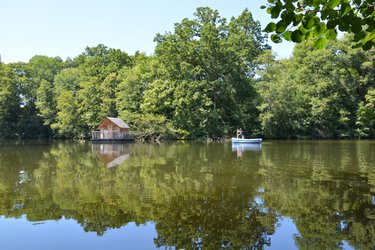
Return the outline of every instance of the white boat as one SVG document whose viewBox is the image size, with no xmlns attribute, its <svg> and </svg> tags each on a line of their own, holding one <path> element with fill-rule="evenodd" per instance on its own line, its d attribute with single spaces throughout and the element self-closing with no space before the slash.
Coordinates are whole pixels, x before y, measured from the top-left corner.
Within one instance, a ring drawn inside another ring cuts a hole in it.
<svg viewBox="0 0 375 250">
<path fill-rule="evenodd" d="M 232 143 L 260 143 L 262 142 L 262 138 L 245 139 L 243 139 L 245 138 L 232 138 Z"/>
</svg>

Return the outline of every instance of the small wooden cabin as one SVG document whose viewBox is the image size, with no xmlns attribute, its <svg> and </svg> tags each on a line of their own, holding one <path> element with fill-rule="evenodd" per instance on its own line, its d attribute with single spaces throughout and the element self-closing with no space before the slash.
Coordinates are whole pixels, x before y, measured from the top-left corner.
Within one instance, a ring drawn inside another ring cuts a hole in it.
<svg viewBox="0 0 375 250">
<path fill-rule="evenodd" d="M 130 128 L 122 119 L 118 118 L 111 117 L 107 117 L 100 123 L 99 127 L 99 131 L 93 131 L 92 134 L 92 140 L 100 141 L 121 140 L 133 140 L 134 138 L 129 134 L 129 130 Z"/>
</svg>

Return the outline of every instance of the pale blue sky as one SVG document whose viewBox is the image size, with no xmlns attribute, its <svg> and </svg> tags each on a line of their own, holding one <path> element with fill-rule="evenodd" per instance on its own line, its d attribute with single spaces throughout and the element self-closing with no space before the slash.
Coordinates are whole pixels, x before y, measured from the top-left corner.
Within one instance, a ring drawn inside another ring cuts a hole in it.
<svg viewBox="0 0 375 250">
<path fill-rule="evenodd" d="M 111 48 L 120 49 L 130 54 L 138 50 L 150 55 L 154 52 L 155 44 L 153 40 L 156 34 L 168 31 L 173 31 L 174 23 L 179 22 L 184 18 L 192 18 L 197 7 L 208 6 L 219 11 L 220 15 L 228 19 L 233 16 L 238 16 L 246 7 L 252 12 L 255 20 L 260 20 L 263 29 L 271 18 L 259 7 L 267 2 L 264 0 L 133 0 L 52 0 L 0 0 L 0 52 L 3 63 L 22 61 L 26 62 L 35 55 L 59 56 L 63 59 L 72 58 L 83 52 L 86 46 L 94 46 L 101 43 Z M 269 42 L 275 53 L 281 57 L 290 57 L 293 45 L 287 42 L 277 45 Z"/>
</svg>

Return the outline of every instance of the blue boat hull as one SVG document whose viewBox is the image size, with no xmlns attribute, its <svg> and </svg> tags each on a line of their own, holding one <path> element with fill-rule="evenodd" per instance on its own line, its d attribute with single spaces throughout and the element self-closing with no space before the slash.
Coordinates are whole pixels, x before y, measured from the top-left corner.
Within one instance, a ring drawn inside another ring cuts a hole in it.
<svg viewBox="0 0 375 250">
<path fill-rule="evenodd" d="M 260 143 L 262 142 L 262 138 L 245 139 L 240 138 L 232 138 L 232 143 Z"/>
</svg>

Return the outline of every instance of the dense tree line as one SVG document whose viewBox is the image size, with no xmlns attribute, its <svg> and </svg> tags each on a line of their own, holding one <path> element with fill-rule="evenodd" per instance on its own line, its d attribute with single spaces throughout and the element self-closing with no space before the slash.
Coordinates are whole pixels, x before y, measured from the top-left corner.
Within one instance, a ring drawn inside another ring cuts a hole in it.
<svg viewBox="0 0 375 250">
<path fill-rule="evenodd" d="M 198 8 L 193 19 L 185 19 L 175 25 L 174 31 L 163 34 L 157 34 L 155 38 L 156 46 L 154 55 L 150 56 L 140 53 L 131 56 L 121 50 L 109 48 L 101 44 L 95 47 L 87 47 L 83 53 L 72 59 L 63 60 L 57 57 L 35 56 L 27 63 L 0 63 L 0 138 L 11 138 L 51 137 L 58 138 L 87 138 L 105 116 L 120 116 L 140 135 L 145 137 L 162 136 L 169 138 L 196 138 L 232 136 L 238 126 L 247 131 L 247 136 L 260 136 L 280 138 L 313 137 L 331 138 L 348 137 L 375 137 L 375 80 L 374 49 L 366 51 L 352 48 L 349 37 L 330 42 L 325 49 L 315 50 L 312 42 L 297 44 L 292 58 L 277 61 L 273 57 L 260 26 L 248 10 L 229 20 L 220 17 L 218 12 L 209 8 Z"/>
<path fill-rule="evenodd" d="M 318 50 L 313 48 L 312 43 L 299 44 L 295 47 L 292 58 L 275 62 L 271 57 L 266 58 L 261 80 L 258 84 L 259 91 L 261 98 L 260 113 L 259 117 L 264 135 L 272 137 L 290 137 L 301 136 L 327 138 L 340 138 L 362 136 L 372 138 L 375 134 L 374 98 L 375 76 L 375 55 L 374 50 L 366 51 L 351 48 L 350 37 L 346 37 L 340 40 L 331 43 L 324 49 Z"/>
</svg>

